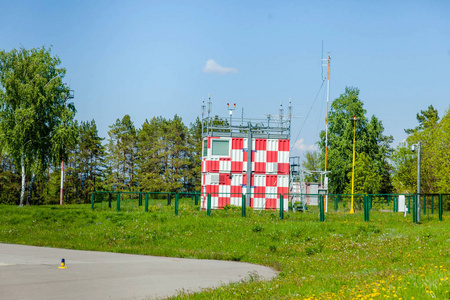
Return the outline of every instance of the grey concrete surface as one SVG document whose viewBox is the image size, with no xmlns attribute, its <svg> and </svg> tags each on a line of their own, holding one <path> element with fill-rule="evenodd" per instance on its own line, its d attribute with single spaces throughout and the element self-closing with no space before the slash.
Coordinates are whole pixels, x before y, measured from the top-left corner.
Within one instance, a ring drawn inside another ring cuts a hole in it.
<svg viewBox="0 0 450 300">
<path fill-rule="evenodd" d="M 135 299 L 151 299 L 175 295 L 180 291 L 198 291 L 204 288 L 216 287 L 249 278 L 249 275 L 257 273 L 263 280 L 268 280 L 276 276 L 277 272 L 267 267 L 247 263 L 160 257 L 89 251 L 85 251 L 18 245 L 0 244 L 0 299 Z M 61 258 L 65 259 L 67 269 L 59 269 Z"/>
</svg>

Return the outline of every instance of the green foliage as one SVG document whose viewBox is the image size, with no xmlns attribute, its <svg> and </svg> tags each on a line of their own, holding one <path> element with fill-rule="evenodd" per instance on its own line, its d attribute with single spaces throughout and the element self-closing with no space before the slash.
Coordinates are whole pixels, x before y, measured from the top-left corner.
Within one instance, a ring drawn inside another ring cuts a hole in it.
<svg viewBox="0 0 450 300">
<path fill-rule="evenodd" d="M 68 206 L 39 206 L 19 208 L 11 206 L 0 206 L 0 242 L 75 249 L 205 259 L 233 260 L 270 266 L 281 273 L 272 281 L 260 281 L 258 274 L 249 274 L 248 278 L 240 282 L 190 294 L 182 293 L 176 298 L 203 299 L 392 299 L 448 299 L 450 256 L 448 245 L 450 218 L 446 213 L 441 223 L 436 217 L 424 219 L 421 225 L 412 224 L 411 218 L 403 218 L 402 214 L 373 212 L 369 223 L 364 222 L 361 214 L 327 214 L 326 222 L 318 222 L 317 213 L 289 213 L 289 217 L 282 221 L 272 217 L 277 212 L 265 211 L 252 211 L 247 218 L 242 218 L 239 212 L 227 211 L 214 211 L 211 217 L 191 205 L 185 205 L 183 213 L 174 217 L 173 206 L 155 209 L 151 214 L 140 211 L 118 213 L 113 211 L 91 211 L 87 205 L 72 205 Z"/>
<path fill-rule="evenodd" d="M 374 171 L 376 168 L 373 162 L 368 155 L 364 153 L 361 153 L 357 155 L 355 163 L 354 182 L 354 189 L 353 194 L 376 194 L 383 189 L 381 188 L 382 180 L 381 175 Z M 351 194 L 351 182 L 352 172 L 348 172 L 347 176 L 350 181 L 346 184 L 345 193 L 347 194 Z"/>
<path fill-rule="evenodd" d="M 108 133 L 109 138 L 107 146 L 108 151 L 105 189 L 108 190 L 114 189 L 131 191 L 137 189 L 137 182 L 136 178 L 137 168 L 136 162 L 137 150 L 137 131 L 129 115 L 125 115 L 122 119 L 123 120 L 117 119 L 115 123 L 110 126 L 110 130 Z"/>
<path fill-rule="evenodd" d="M 390 176 L 390 168 L 388 159 L 392 151 L 390 145 L 393 139 L 392 136 L 386 136 L 383 134 L 384 128 L 381 121 L 374 115 L 368 120 L 366 117 L 366 111 L 363 107 L 363 103 L 359 98 L 359 90 L 355 88 L 347 88 L 344 93 L 332 103 L 329 115 L 328 136 L 328 161 L 327 170 L 332 171 L 329 175 L 329 189 L 331 193 L 343 193 L 351 180 L 347 176 L 352 168 L 353 138 L 354 132 L 356 136 L 356 153 L 365 153 L 372 162 L 372 169 L 371 171 L 378 174 L 375 178 L 380 181 L 376 186 L 378 187 L 377 193 L 388 193 L 391 191 Z M 321 149 L 323 159 L 325 155 L 325 131 L 320 132 L 320 140 L 319 145 Z M 359 118 L 355 123 L 351 119 L 354 117 Z"/>
<path fill-rule="evenodd" d="M 199 189 L 199 181 L 201 170 L 200 164 L 201 160 L 201 124 L 198 118 L 190 129 L 182 123 L 182 119 L 176 114 L 172 120 L 161 117 L 155 117 L 149 121 L 146 120 L 138 134 L 138 147 L 139 167 L 138 176 L 140 180 L 140 188 L 149 192 L 170 191 L 172 192 L 185 190 L 190 191 Z"/>
<path fill-rule="evenodd" d="M 9 52 L 0 50 L 0 143 L 3 149 L 14 162 L 16 166 L 21 166 L 23 175 L 20 205 L 24 202 L 25 176 L 30 173 L 35 174 L 44 172 L 49 164 L 60 161 L 67 154 L 67 147 L 73 144 L 76 138 L 76 131 L 74 127 L 75 108 L 73 103 L 67 102 L 69 91 L 62 81 L 66 69 L 57 67 L 61 64 L 60 58 L 51 55 L 51 49 L 42 48 L 27 50 L 22 47 L 18 50 L 14 49 Z"/>
<path fill-rule="evenodd" d="M 311 171 L 320 171 L 321 169 L 322 159 L 317 151 L 307 151 L 304 156 L 304 160 L 302 162 L 302 166 L 304 170 Z M 310 173 L 312 174 L 307 173 L 306 175 L 305 173 L 305 182 L 319 182 L 321 176 L 317 173 Z"/>
<path fill-rule="evenodd" d="M 399 192 L 416 192 L 417 172 L 417 152 L 410 151 L 410 146 L 420 141 L 421 145 L 421 193 L 446 193 L 450 192 L 450 166 L 449 162 L 450 144 L 450 109 L 446 112 L 441 120 L 439 121 L 438 112 L 430 105 L 426 111 L 422 111 L 416 116 L 419 124 L 416 128 L 404 130 L 409 134 L 405 142 L 399 144 L 392 156 L 393 166 L 393 181 L 395 189 Z"/>
</svg>

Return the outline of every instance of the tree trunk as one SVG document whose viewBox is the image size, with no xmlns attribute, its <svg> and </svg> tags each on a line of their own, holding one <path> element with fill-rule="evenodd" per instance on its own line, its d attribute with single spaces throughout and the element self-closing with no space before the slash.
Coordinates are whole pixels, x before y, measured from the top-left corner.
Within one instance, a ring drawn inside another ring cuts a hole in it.
<svg viewBox="0 0 450 300">
<path fill-rule="evenodd" d="M 21 187 L 20 202 L 19 206 L 22 207 L 24 203 L 24 199 L 26 186 L 26 182 L 25 165 L 24 158 L 22 155 L 21 162 L 21 166 L 22 182 Z"/>
</svg>

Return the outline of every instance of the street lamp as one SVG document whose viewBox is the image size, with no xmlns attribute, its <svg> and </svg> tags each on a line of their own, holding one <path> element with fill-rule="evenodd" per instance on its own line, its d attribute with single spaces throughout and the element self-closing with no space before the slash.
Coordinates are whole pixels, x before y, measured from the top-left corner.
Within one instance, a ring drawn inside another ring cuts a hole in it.
<svg viewBox="0 0 450 300">
<path fill-rule="evenodd" d="M 355 144 L 356 126 L 356 121 L 360 119 L 355 117 L 357 116 L 352 116 L 354 117 L 350 119 L 353 120 L 354 126 L 353 145 L 353 153 L 352 172 L 352 176 L 351 195 L 351 206 L 350 213 L 353 214 L 354 214 L 354 195 L 353 197 L 354 191 L 354 177 L 355 159 Z"/>
<path fill-rule="evenodd" d="M 420 185 L 421 177 L 420 179 L 421 169 L 421 145 L 420 141 L 416 144 L 411 145 L 411 148 L 412 152 L 415 152 L 417 148 L 417 188 L 416 207 L 416 222 L 420 222 Z"/>
</svg>

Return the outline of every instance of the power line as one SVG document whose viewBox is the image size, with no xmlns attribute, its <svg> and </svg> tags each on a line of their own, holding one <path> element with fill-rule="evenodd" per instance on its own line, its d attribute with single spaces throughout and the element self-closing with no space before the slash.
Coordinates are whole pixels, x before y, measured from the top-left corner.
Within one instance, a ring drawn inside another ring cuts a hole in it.
<svg viewBox="0 0 450 300">
<path fill-rule="evenodd" d="M 295 140 L 296 142 L 299 136 L 300 136 L 301 132 L 304 127 L 312 109 L 317 99 L 324 84 L 325 80 L 323 80 L 321 85 L 312 104 L 308 112 L 304 121 L 304 122 L 300 128 L 299 132 Z M 293 148 L 295 143 L 291 145 L 291 151 Z"/>
</svg>

